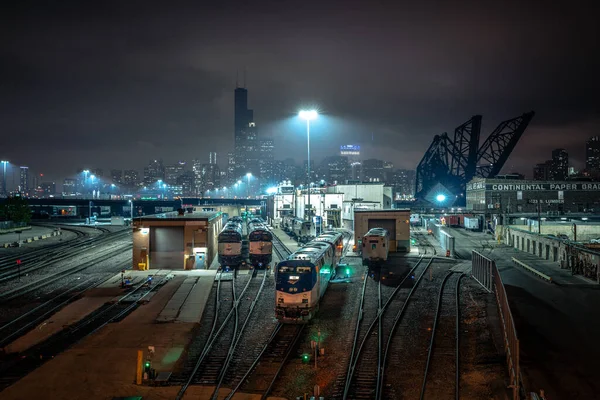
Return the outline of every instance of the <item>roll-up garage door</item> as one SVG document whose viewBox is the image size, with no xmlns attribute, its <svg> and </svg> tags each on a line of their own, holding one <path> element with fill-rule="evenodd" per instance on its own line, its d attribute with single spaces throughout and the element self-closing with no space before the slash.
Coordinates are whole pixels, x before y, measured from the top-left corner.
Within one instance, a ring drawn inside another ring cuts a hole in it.
<svg viewBox="0 0 600 400">
<path fill-rule="evenodd" d="M 150 267 L 153 269 L 182 269 L 184 258 L 184 226 L 180 227 L 154 227 L 150 229 L 151 234 L 150 241 Z"/>
<path fill-rule="evenodd" d="M 395 240 L 396 236 L 396 219 L 369 219 L 368 224 L 368 229 L 378 228 L 382 228 L 387 230 L 389 234 L 390 240 Z"/>
</svg>

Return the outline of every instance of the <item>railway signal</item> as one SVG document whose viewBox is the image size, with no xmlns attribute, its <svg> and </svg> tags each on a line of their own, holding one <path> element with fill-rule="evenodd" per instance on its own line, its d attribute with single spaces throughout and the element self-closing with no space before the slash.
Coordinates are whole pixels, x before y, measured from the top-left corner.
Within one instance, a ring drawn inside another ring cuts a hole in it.
<svg viewBox="0 0 600 400">
<path fill-rule="evenodd" d="M 302 359 L 303 363 L 308 363 L 310 360 L 310 355 L 306 353 L 305 352 L 302 356 Z"/>
<path fill-rule="evenodd" d="M 17 259 L 16 262 L 18 269 L 18 279 L 20 282 L 20 275 L 21 275 L 20 271 L 21 263 L 22 263 L 21 259 Z"/>
</svg>

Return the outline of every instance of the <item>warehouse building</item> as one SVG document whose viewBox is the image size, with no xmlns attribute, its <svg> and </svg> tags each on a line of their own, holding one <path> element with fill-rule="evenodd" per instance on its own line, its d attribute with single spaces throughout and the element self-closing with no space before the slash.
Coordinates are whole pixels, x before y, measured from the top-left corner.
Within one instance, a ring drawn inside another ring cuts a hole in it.
<svg viewBox="0 0 600 400">
<path fill-rule="evenodd" d="M 375 228 L 383 228 L 388 231 L 390 240 L 389 242 L 390 252 L 410 252 L 410 209 L 382 209 L 378 210 L 354 210 L 354 242 L 357 247 L 361 246 L 362 239 L 369 230 Z"/>
<path fill-rule="evenodd" d="M 133 268 L 141 270 L 154 269 L 204 269 L 208 267 L 216 254 L 218 246 L 217 241 L 218 235 L 222 228 L 224 213 L 219 211 L 204 211 L 200 208 L 190 213 L 172 212 L 152 215 L 135 218 L 133 222 Z"/>
<path fill-rule="evenodd" d="M 470 211 L 514 214 L 519 213 L 539 213 L 545 216 L 561 215 L 569 213 L 600 213 L 600 183 L 596 182 L 566 181 L 543 181 L 490 179 L 478 178 L 468 182 L 466 190 L 466 208 Z"/>
</svg>

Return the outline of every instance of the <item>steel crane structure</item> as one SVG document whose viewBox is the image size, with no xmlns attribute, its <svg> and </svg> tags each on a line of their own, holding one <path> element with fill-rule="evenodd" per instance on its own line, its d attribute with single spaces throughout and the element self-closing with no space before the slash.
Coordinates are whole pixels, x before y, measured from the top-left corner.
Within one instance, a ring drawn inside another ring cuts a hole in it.
<svg viewBox="0 0 600 400">
<path fill-rule="evenodd" d="M 415 197 L 421 200 L 425 200 L 434 203 L 436 198 L 448 199 L 449 204 L 464 205 L 464 196 L 467 182 L 475 177 L 492 178 L 499 173 L 534 115 L 533 110 L 520 116 L 501 122 L 479 148 L 482 115 L 476 115 L 455 129 L 453 139 L 446 133 L 436 135 L 417 167 Z"/>
</svg>

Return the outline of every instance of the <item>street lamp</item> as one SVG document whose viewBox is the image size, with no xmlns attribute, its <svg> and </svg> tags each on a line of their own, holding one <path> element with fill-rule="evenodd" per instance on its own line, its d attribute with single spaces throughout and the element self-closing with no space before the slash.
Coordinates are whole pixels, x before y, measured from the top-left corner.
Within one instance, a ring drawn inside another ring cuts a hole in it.
<svg viewBox="0 0 600 400">
<path fill-rule="evenodd" d="M 246 175 L 248 182 L 248 187 L 247 189 L 248 197 L 250 197 L 250 193 L 249 195 L 250 189 L 250 179 L 252 176 L 252 175 L 249 171 Z"/>
<path fill-rule="evenodd" d="M 310 121 L 316 119 L 318 116 L 318 112 L 315 110 L 302 110 L 298 113 L 300 118 L 305 120 L 307 125 L 306 124 L 307 140 L 307 178 L 306 185 L 308 189 L 308 209 L 310 209 L 310 188 L 309 184 L 310 180 Z M 306 214 L 305 217 L 306 220 Z"/>
</svg>

